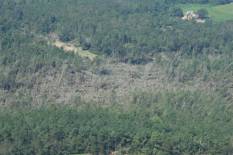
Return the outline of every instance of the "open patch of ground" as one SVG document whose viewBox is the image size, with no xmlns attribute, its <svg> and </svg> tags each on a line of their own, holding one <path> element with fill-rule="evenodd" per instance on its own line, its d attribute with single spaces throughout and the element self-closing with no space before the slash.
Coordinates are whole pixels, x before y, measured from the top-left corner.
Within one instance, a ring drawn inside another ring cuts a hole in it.
<svg viewBox="0 0 233 155">
<path fill-rule="evenodd" d="M 56 40 L 50 43 L 54 46 L 62 49 L 66 52 L 72 52 L 76 53 L 80 56 L 84 58 L 87 58 L 93 61 L 96 57 L 97 55 L 87 50 L 84 50 L 80 47 L 78 47 L 71 43 L 66 43 L 59 40 Z"/>
<path fill-rule="evenodd" d="M 52 33 L 51 35 L 50 33 L 48 37 L 40 36 L 38 37 L 40 38 L 47 41 L 49 44 L 55 47 L 62 49 L 66 52 L 72 52 L 77 54 L 81 57 L 83 58 L 87 58 L 91 60 L 92 61 L 98 56 L 92 52 L 88 50 L 84 50 L 79 44 L 77 41 L 67 42 L 62 42 L 59 38 L 57 34 Z"/>
</svg>

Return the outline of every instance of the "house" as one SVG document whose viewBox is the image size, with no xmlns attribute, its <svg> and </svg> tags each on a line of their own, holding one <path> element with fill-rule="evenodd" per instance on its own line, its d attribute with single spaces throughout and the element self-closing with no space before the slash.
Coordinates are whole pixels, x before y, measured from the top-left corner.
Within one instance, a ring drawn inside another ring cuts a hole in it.
<svg viewBox="0 0 233 155">
<path fill-rule="evenodd" d="M 192 20 L 200 18 L 198 17 L 200 16 L 193 11 L 187 11 L 183 17 L 181 18 L 184 20 L 188 20 L 188 21 Z"/>
<path fill-rule="evenodd" d="M 205 20 L 200 18 L 198 14 L 193 11 L 187 11 L 183 17 L 182 18 L 183 20 L 190 21 L 194 20 L 198 23 L 205 23 Z"/>
</svg>

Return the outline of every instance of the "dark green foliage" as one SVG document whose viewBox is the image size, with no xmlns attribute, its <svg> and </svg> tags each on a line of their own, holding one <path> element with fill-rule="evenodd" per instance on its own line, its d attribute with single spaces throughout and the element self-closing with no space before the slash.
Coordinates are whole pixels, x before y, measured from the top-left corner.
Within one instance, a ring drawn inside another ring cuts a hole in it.
<svg viewBox="0 0 233 155">
<path fill-rule="evenodd" d="M 72 35 L 72 32 L 66 29 L 66 30 L 63 31 L 62 34 L 59 35 L 59 39 L 64 42 L 68 42 L 73 40 L 75 38 L 74 35 L 73 33 Z"/>
<path fill-rule="evenodd" d="M 231 141 L 232 135 L 232 111 L 228 108 L 229 104 L 224 99 L 216 97 L 210 97 L 200 93 L 182 92 L 175 93 L 167 92 L 156 94 L 141 93 L 135 96 L 134 104 L 129 107 L 129 111 L 116 106 L 105 108 L 89 105 L 76 107 L 54 106 L 31 107 L 17 108 L 2 108 L 0 114 L 0 135 L 1 139 L 0 146 L 0 154 L 48 154 L 55 155 L 60 154 L 83 153 L 92 153 L 109 154 L 112 150 L 125 151 L 131 154 L 139 153 L 144 154 L 156 154 L 160 153 L 175 154 L 227 154 L 231 153 L 232 147 Z"/>
<path fill-rule="evenodd" d="M 112 71 L 108 69 L 102 68 L 101 70 L 100 68 L 97 72 L 97 74 L 102 75 L 108 75 L 112 74 Z"/>
<path fill-rule="evenodd" d="M 82 44 L 83 50 L 89 50 L 91 47 L 91 42 L 89 38 L 81 37 L 80 42 L 81 46 Z"/>
<path fill-rule="evenodd" d="M 197 11 L 197 13 L 201 19 L 209 18 L 208 17 L 208 11 L 204 9 L 201 9 Z"/>
<path fill-rule="evenodd" d="M 175 17 L 183 17 L 184 16 L 183 11 L 181 8 L 173 8 L 171 12 L 171 15 Z"/>
<path fill-rule="evenodd" d="M 11 71 L 7 76 L 3 76 L 0 82 L 0 88 L 6 91 L 12 91 L 19 86 L 18 82 L 17 84 L 15 78 L 16 78 L 17 72 L 13 71 Z"/>
</svg>

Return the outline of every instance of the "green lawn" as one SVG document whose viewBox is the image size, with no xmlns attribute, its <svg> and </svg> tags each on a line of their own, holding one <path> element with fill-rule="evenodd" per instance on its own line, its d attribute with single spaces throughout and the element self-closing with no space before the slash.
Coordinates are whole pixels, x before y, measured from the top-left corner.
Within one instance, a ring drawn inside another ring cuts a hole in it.
<svg viewBox="0 0 233 155">
<path fill-rule="evenodd" d="M 183 10 L 185 12 L 190 10 L 197 11 L 199 9 L 206 9 L 208 12 L 210 17 L 215 21 L 220 22 L 228 20 L 233 20 L 233 3 L 229 4 L 223 5 L 218 5 L 204 4 L 206 5 L 198 4 L 189 4 L 179 5 Z"/>
</svg>

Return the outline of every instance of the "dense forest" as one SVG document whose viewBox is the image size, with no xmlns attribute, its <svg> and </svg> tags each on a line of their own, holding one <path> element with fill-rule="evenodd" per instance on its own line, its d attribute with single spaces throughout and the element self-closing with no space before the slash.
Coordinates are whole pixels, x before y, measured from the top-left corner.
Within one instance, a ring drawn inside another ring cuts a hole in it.
<svg viewBox="0 0 233 155">
<path fill-rule="evenodd" d="M 210 20 L 204 24 L 195 24 L 181 21 L 176 17 L 176 9 L 171 5 L 169 1 L 154 1 L 150 0 L 142 1 L 135 0 L 119 1 L 100 0 L 86 1 L 76 1 L 72 0 L 68 1 L 40 1 L 36 2 L 28 1 L 6 1 L 2 0 L 1 8 L 1 14 L 5 14 L 1 18 L 1 32 L 3 33 L 11 27 L 16 27 L 21 30 L 48 34 L 54 32 L 58 33 L 62 41 L 70 41 L 76 38 L 81 44 L 83 48 L 92 50 L 109 55 L 118 55 L 124 61 L 133 61 L 127 58 L 137 59 L 141 59 L 158 52 L 175 52 L 180 51 L 186 54 L 195 53 L 194 54 L 217 51 L 222 51 L 222 47 L 226 51 L 232 51 L 232 35 L 229 35 L 233 32 L 232 24 L 228 22 L 224 23 L 214 23 Z"/>
<path fill-rule="evenodd" d="M 214 21 L 207 15 L 205 23 L 197 23 L 193 21 L 185 21 L 180 18 L 185 14 L 178 5 L 193 4 L 207 4 L 218 5 L 231 3 L 233 0 L 0 0 L 0 155 L 66 155 L 93 154 L 97 155 L 124 154 L 154 155 L 219 154 L 227 155 L 233 153 L 233 62 L 233 21 L 229 20 L 218 22 Z M 96 60 L 90 60 L 79 55 L 54 46 L 48 42 L 48 37 L 54 34 L 58 36 L 59 41 L 69 44 L 76 43 L 84 50 L 89 50 L 97 55 Z"/>
<path fill-rule="evenodd" d="M 1 138 L 1 154 L 37 154 L 50 155 L 60 154 L 65 155 L 88 152 L 94 154 L 109 154 L 114 151 L 119 151 L 119 154 L 179 154 L 232 154 L 232 107 L 228 108 L 230 103 L 218 97 L 212 96 L 208 96 L 199 93 L 185 92 L 170 93 L 166 92 L 162 92 L 159 94 L 144 94 L 139 96 L 135 96 L 135 101 L 129 106 L 123 108 L 118 105 L 104 108 L 87 104 L 71 107 L 62 107 L 44 106 L 32 110 L 25 107 L 15 109 L 13 107 L 2 110 L 0 114 L 1 128 L 0 132 Z"/>
</svg>

